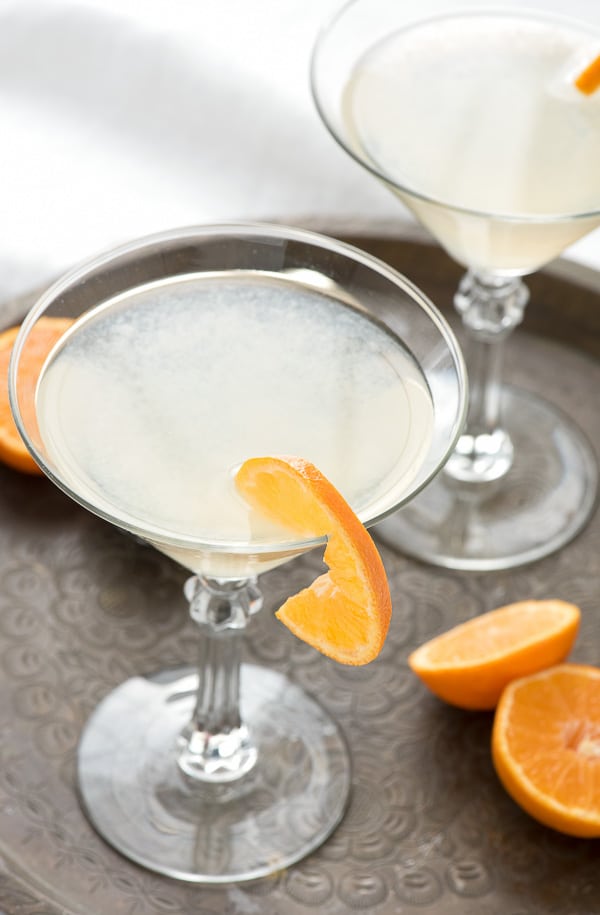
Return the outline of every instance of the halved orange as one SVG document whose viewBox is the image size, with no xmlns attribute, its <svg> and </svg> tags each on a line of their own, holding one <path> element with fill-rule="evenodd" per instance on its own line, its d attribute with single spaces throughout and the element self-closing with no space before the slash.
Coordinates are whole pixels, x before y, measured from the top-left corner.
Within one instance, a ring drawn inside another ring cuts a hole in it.
<svg viewBox="0 0 600 915">
<path fill-rule="evenodd" d="M 363 665 L 374 659 L 382 648 L 391 619 L 391 598 L 383 562 L 368 532 L 339 492 L 312 463 L 298 457 L 256 457 L 244 462 L 235 477 L 238 490 L 249 504 L 270 519 L 284 525 L 300 537 L 328 537 L 324 560 L 329 567 L 329 572 L 317 578 L 309 587 L 290 597 L 275 614 L 297 637 L 339 662 L 348 665 Z"/>
<path fill-rule="evenodd" d="M 559 600 L 527 600 L 514 603 L 483 614 L 453 628 L 429 641 L 415 650 L 408 658 L 409 665 L 431 691 L 446 702 L 465 709 L 489 710 L 495 707 L 504 688 L 512 680 L 548 667 L 565 659 L 571 649 L 579 628 L 580 610 L 575 605 Z"/>
<path fill-rule="evenodd" d="M 588 665 L 562 664 L 515 681 L 506 688 L 496 710 L 492 735 L 492 756 L 497 773 L 507 791 L 520 806 L 538 821 L 561 832 L 578 837 L 600 837 L 600 669 Z"/>
<path fill-rule="evenodd" d="M 582 72 L 580 72 L 574 82 L 576 87 L 583 93 L 587 95 L 593 94 L 600 86 L 600 53 L 596 58 L 587 65 Z"/>
<path fill-rule="evenodd" d="M 73 323 L 71 319 L 47 316 L 40 318 L 33 328 L 26 342 L 20 362 L 20 372 L 21 394 L 20 407 L 25 421 L 35 422 L 35 390 L 40 371 L 49 352 L 68 327 Z M 41 474 L 42 472 L 25 446 L 16 426 L 10 408 L 8 390 L 8 369 L 13 345 L 20 328 L 16 325 L 0 333 L 0 460 L 15 469 L 30 474 Z"/>
</svg>

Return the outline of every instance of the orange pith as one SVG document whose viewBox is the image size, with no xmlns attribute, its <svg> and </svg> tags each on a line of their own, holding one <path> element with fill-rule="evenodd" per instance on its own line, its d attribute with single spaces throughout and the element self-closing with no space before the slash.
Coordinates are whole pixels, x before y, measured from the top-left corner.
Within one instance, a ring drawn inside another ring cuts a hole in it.
<svg viewBox="0 0 600 915">
<path fill-rule="evenodd" d="M 578 837 L 600 837 L 600 669 L 586 665 L 563 664 L 513 682 L 504 691 L 496 711 L 492 736 L 492 754 L 497 773 L 507 791 L 520 806 L 538 821 L 561 832 Z"/>
<path fill-rule="evenodd" d="M 453 628 L 416 649 L 408 659 L 410 667 L 438 697 L 449 703 L 465 709 L 488 710 L 495 707 L 505 686 L 514 679 L 536 672 L 564 660 L 572 647 L 579 627 L 580 611 L 575 605 L 559 600 L 529 600 L 507 605 L 474 618 Z"/>
<path fill-rule="evenodd" d="M 363 665 L 374 659 L 380 651 L 386 636 L 391 616 L 391 599 L 383 563 L 368 532 L 341 495 L 314 465 L 304 459 L 292 457 L 263 457 L 246 460 L 236 475 L 236 486 L 247 502 L 271 520 L 284 525 L 301 537 L 328 537 L 324 559 L 330 571 L 319 577 L 307 588 L 289 598 L 275 615 L 298 637 L 338 662 L 350 665 Z"/>
<path fill-rule="evenodd" d="M 36 324 L 27 340 L 21 356 L 19 374 L 21 387 L 20 407 L 24 420 L 29 424 L 35 423 L 35 411 L 34 400 L 36 383 L 43 364 L 53 346 L 72 323 L 71 319 L 48 317 L 42 317 Z M 0 334 L 0 460 L 15 469 L 30 474 L 42 474 L 40 469 L 26 448 L 16 427 L 9 404 L 8 387 L 8 369 L 13 345 L 20 327 L 11 327 Z"/>
<path fill-rule="evenodd" d="M 600 54 L 575 78 L 575 86 L 583 93 L 587 95 L 593 94 L 600 86 Z"/>
</svg>

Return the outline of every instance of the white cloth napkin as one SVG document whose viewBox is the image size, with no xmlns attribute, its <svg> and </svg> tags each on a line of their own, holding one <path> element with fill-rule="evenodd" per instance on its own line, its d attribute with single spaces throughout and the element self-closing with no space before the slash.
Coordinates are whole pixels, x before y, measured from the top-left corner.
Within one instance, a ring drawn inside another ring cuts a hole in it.
<svg viewBox="0 0 600 915">
<path fill-rule="evenodd" d="M 319 120 L 310 95 L 308 72 L 310 52 L 322 22 L 339 6 L 336 0 L 0 0 L 0 301 L 34 289 L 79 260 L 129 238 L 176 226 L 233 219 L 258 219 L 306 225 L 335 233 L 339 229 L 384 233 L 415 225 L 399 202 L 337 147 Z M 585 240 L 582 260 L 600 261 L 600 242 Z"/>
<path fill-rule="evenodd" d="M 335 146 L 314 112 L 308 84 L 308 59 L 320 23 L 338 0 L 24 0 L 0 1 L 0 299 L 31 289 L 80 259 L 126 239 L 179 225 L 243 218 L 335 225 L 357 217 L 368 223 L 404 217 L 397 202 Z"/>
</svg>

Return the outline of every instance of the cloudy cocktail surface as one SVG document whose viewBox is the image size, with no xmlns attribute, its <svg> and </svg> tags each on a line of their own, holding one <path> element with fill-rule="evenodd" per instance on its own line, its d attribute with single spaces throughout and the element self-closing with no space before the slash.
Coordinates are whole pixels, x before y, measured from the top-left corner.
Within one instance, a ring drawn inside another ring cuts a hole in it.
<svg viewBox="0 0 600 915">
<path fill-rule="evenodd" d="M 72 491 L 128 528 L 152 531 L 150 541 L 193 571 L 226 577 L 240 577 L 278 562 L 277 548 L 295 537 L 250 509 L 234 488 L 235 469 L 247 458 L 263 454 L 297 454 L 312 460 L 335 484 L 363 520 L 371 519 L 395 504 L 419 470 L 430 443 L 433 413 L 429 391 L 418 366 L 397 337 L 354 304 L 292 276 L 288 279 L 261 272 L 239 271 L 230 273 L 184 276 L 141 287 L 104 303 L 83 315 L 55 349 L 38 383 L 37 420 L 49 460 Z M 259 554 L 263 545 L 272 544 L 275 551 Z"/>
</svg>

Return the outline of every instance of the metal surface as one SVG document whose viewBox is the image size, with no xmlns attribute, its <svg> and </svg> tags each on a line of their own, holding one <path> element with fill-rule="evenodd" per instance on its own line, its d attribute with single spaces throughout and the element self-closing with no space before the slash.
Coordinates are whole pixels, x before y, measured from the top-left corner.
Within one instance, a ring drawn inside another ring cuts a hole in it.
<svg viewBox="0 0 600 915">
<path fill-rule="evenodd" d="M 536 824 L 509 799 L 494 774 L 489 749 L 492 715 L 452 710 L 428 694 L 406 668 L 405 657 L 414 646 L 451 625 L 496 606 L 523 598 L 560 597 L 580 604 L 584 617 L 573 658 L 600 664 L 600 518 L 597 512 L 583 533 L 558 554 L 523 569 L 493 573 L 461 573 L 427 567 L 382 548 L 394 600 L 393 626 L 380 659 L 362 670 L 339 667 L 295 639 L 275 619 L 270 611 L 320 572 L 320 556 L 311 553 L 263 576 L 265 607 L 250 626 L 247 660 L 284 672 L 317 697 L 342 726 L 353 758 L 353 791 L 349 811 L 331 839 L 309 858 L 271 879 L 221 888 L 199 887 L 156 876 L 122 858 L 102 841 L 82 815 L 75 788 L 75 750 L 84 723 L 102 697 L 127 677 L 194 661 L 196 648 L 181 589 L 187 574 L 166 558 L 84 512 L 43 479 L 26 478 L 0 466 L 0 911 L 9 915 L 157 915 L 161 913 L 293 915 L 345 915 L 354 911 L 389 915 L 596 915 L 600 910 L 600 840 L 573 840 Z M 509 349 L 509 379 L 537 391 L 567 411 L 587 432 L 597 453 L 600 448 L 600 362 L 562 343 L 518 332 Z"/>
</svg>

